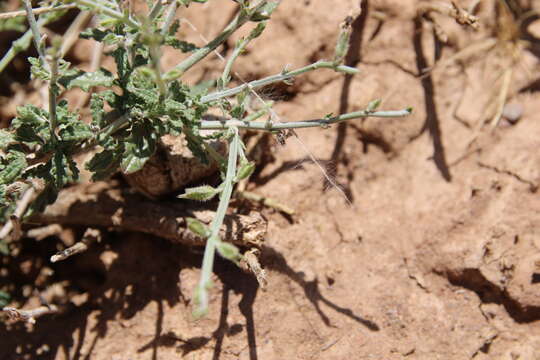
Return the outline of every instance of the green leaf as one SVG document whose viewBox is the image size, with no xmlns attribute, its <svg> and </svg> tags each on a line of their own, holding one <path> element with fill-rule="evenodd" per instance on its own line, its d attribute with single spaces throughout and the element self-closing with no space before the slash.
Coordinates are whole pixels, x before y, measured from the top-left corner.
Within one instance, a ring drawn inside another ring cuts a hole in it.
<svg viewBox="0 0 540 360">
<path fill-rule="evenodd" d="M 81 88 L 82 90 L 87 92 L 91 88 L 97 86 L 101 86 L 108 87 L 112 86 L 114 80 L 114 76 L 108 71 L 104 69 L 101 69 L 95 72 L 89 72 L 79 71 L 73 75 L 60 77 L 59 82 L 62 85 L 67 89 L 70 89 L 76 87 Z"/>
<path fill-rule="evenodd" d="M 25 32 L 26 30 L 26 19 L 23 15 L 19 17 L 4 19 L 0 20 L 0 32 L 8 31 Z"/>
<path fill-rule="evenodd" d="M 94 134 L 91 129 L 88 125 L 80 121 L 76 121 L 71 123 L 67 125 L 63 125 L 60 127 L 59 134 L 60 138 L 64 141 L 72 141 L 77 142 L 91 138 Z"/>
<path fill-rule="evenodd" d="M 3 129 L 0 129 L 0 148 L 1 150 L 5 150 L 8 146 L 16 142 L 15 137 L 13 134 Z"/>
<path fill-rule="evenodd" d="M 235 182 L 245 179 L 252 175 L 255 169 L 255 163 L 253 162 L 242 161 L 242 162 L 236 175 Z"/>
<path fill-rule="evenodd" d="M 80 38 L 87 39 L 93 39 L 99 42 L 103 42 L 104 44 L 111 45 L 115 45 L 119 43 L 123 40 L 123 37 L 114 33 L 113 31 L 109 30 L 103 30 L 95 28 L 89 28 L 80 33 Z"/>
<path fill-rule="evenodd" d="M 216 189 L 211 186 L 207 185 L 190 188 L 185 189 L 185 193 L 177 197 L 179 198 L 192 200 L 203 201 L 207 201 L 213 198 L 213 197 L 221 192 L 221 189 Z"/>
<path fill-rule="evenodd" d="M 138 121 L 133 125 L 130 137 L 127 138 L 125 144 L 125 148 L 122 161 L 121 160 L 120 167 L 125 174 L 129 174 L 137 171 L 141 169 L 149 158 L 153 155 L 156 149 L 157 140 L 157 136 L 153 131 L 152 124 L 146 120 L 144 121 Z"/>
<path fill-rule="evenodd" d="M 0 165 L 0 184 L 9 184 L 13 182 L 19 178 L 27 167 L 27 163 L 26 158 L 24 153 L 20 151 L 16 151 L 12 150 L 1 160 Z"/>
<path fill-rule="evenodd" d="M 189 230 L 191 231 L 195 234 L 203 238 L 207 238 L 210 234 L 210 231 L 208 227 L 197 219 L 189 217 L 186 220 L 188 227 Z"/>
<path fill-rule="evenodd" d="M 184 53 L 187 53 L 192 52 L 199 49 L 195 44 L 177 39 L 175 36 L 166 36 L 164 42 L 164 44 L 172 47 L 176 49 L 180 50 Z"/>
<path fill-rule="evenodd" d="M 92 159 L 85 164 L 85 168 L 93 173 L 92 178 L 93 181 L 104 180 L 108 178 L 118 170 L 122 157 L 122 152 L 118 149 L 114 149 L 110 150 L 105 150 L 101 152 L 94 155 Z"/>
<path fill-rule="evenodd" d="M 240 253 L 239 249 L 234 245 L 230 243 L 219 241 L 217 245 L 216 244 L 216 248 L 219 254 L 226 259 L 227 259 L 236 263 L 237 263 L 242 259 L 242 255 Z"/>
<path fill-rule="evenodd" d="M 115 60 L 118 74 L 121 85 L 125 86 L 127 83 L 131 73 L 131 68 L 129 62 L 127 51 L 121 47 L 116 48 L 111 54 Z"/>
<path fill-rule="evenodd" d="M 44 65 L 39 58 L 29 57 L 28 60 L 30 62 L 31 66 L 31 72 L 34 78 L 36 78 L 47 81 L 51 78 L 50 72 L 46 69 Z"/>
<path fill-rule="evenodd" d="M 44 179 L 46 183 L 57 191 L 64 187 L 66 184 L 78 181 L 79 171 L 76 164 L 71 157 L 66 154 L 60 149 L 55 152 L 50 160 L 43 164 L 29 170 L 25 174 L 26 177 L 35 177 Z"/>
<path fill-rule="evenodd" d="M 368 112 L 372 112 L 374 111 L 379 107 L 381 103 L 381 99 L 377 99 L 370 101 L 366 108 L 367 113 Z"/>
<path fill-rule="evenodd" d="M 0 291 L 0 308 L 2 308 L 9 304 L 9 303 L 11 300 L 11 298 L 9 294 L 3 291 Z M 7 255 L 7 252 L 4 254 Z M 6 245 L 6 249 L 7 251 L 7 247 Z M 1 243 L 4 244 L 5 246 L 5 243 Z"/>
</svg>

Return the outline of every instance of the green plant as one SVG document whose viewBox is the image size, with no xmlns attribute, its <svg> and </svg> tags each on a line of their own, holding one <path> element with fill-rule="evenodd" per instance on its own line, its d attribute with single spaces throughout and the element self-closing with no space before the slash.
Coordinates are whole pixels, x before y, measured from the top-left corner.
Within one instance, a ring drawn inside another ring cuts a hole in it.
<svg viewBox="0 0 540 360">
<path fill-rule="evenodd" d="M 320 119 L 285 123 L 278 122 L 271 116 L 261 122 L 256 120 L 272 112 L 270 103 L 252 111 L 247 105 L 256 88 L 279 82 L 286 82 L 303 73 L 323 68 L 354 75 L 357 69 L 342 65 L 349 44 L 350 22 L 345 22 L 337 42 L 334 59 L 327 61 L 319 61 L 296 70 L 284 70 L 279 74 L 230 88 L 232 65 L 248 44 L 261 34 L 279 2 L 237 0 L 239 13 L 217 37 L 201 48 L 175 37 L 181 23 L 174 20 L 177 9 L 193 2 L 203 3 L 207 0 L 148 1 L 149 13 L 144 17 L 135 15 L 119 1 L 99 0 L 73 0 L 82 10 L 89 10 L 99 15 L 99 25 L 82 33 L 81 37 L 104 43 L 114 49 L 108 54 L 113 57 L 117 68 L 115 75 L 103 69 L 93 72 L 87 72 L 74 68 L 60 57 L 61 38 L 51 39 L 52 46 L 45 49 L 39 29 L 47 20 L 35 20 L 29 1 L 24 0 L 31 34 L 40 57 L 30 59 L 32 76 L 48 83 L 49 95 L 48 109 L 27 105 L 20 107 L 10 129 L 0 131 L 0 205 L 5 218 L 16 212 L 16 206 L 25 190 L 39 184 L 39 194 L 24 214 L 28 216 L 55 201 L 58 193 L 65 185 L 77 181 L 80 169 L 72 157 L 95 146 L 100 149 L 85 165 L 94 180 L 105 179 L 119 170 L 126 174 L 139 171 L 156 150 L 158 138 L 166 134 L 184 134 L 191 150 L 204 163 L 214 160 L 219 166 L 222 182 L 217 188 L 206 185 L 187 189 L 179 198 L 205 201 L 219 195 L 219 203 L 215 217 L 209 227 L 192 218 L 188 225 L 193 232 L 207 239 L 200 282 L 196 290 L 196 316 L 203 316 L 208 308 L 208 289 L 211 285 L 210 277 L 216 251 L 225 258 L 238 263 L 242 256 L 238 248 L 219 239 L 219 232 L 236 183 L 250 176 L 256 166 L 247 157 L 240 133 L 242 129 L 252 129 L 277 133 L 290 129 L 308 127 L 328 128 L 331 124 L 356 118 L 375 117 L 398 117 L 410 114 L 411 109 L 395 111 L 376 111 L 380 101 L 372 101 L 365 110 L 336 116 L 328 115 Z M 183 74 L 223 43 L 238 29 L 248 23 L 255 24 L 249 35 L 238 42 L 213 90 L 187 86 L 181 80 Z M 82 121 L 77 114 L 70 111 L 65 100 L 57 100 L 62 92 L 76 87 L 88 92 L 97 85 L 101 90 L 92 95 L 90 106 L 93 120 L 88 124 Z M 161 68 L 160 59 L 162 48 L 170 46 L 190 54 L 186 59 L 167 71 Z M 224 157 L 207 145 L 210 139 L 220 138 L 228 143 L 228 155 Z M 225 120 L 207 120 L 203 117 L 211 107 L 223 110 Z M 217 130 L 210 137 L 200 134 L 205 129 Z"/>
</svg>

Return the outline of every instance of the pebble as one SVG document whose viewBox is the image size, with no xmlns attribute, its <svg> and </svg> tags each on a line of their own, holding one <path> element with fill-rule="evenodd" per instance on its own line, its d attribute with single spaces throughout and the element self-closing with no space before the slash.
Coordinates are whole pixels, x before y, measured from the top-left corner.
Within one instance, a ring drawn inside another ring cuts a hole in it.
<svg viewBox="0 0 540 360">
<path fill-rule="evenodd" d="M 514 124 L 518 122 L 522 116 L 523 114 L 523 105 L 519 103 L 509 103 L 505 105 L 503 109 L 502 116 L 512 124 Z"/>
</svg>

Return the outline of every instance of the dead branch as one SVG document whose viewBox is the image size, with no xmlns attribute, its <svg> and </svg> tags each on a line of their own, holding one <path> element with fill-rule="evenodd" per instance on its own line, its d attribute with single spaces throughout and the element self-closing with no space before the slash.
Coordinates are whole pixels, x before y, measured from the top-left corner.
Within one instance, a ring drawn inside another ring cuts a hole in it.
<svg viewBox="0 0 540 360">
<path fill-rule="evenodd" d="M 21 321 L 26 322 L 31 324 L 35 324 L 36 320 L 35 319 L 48 314 L 53 314 L 58 313 L 58 308 L 53 305 L 49 306 L 41 306 L 35 309 L 27 310 L 21 310 L 11 307 L 4 307 L 1 312 L 5 312 L 10 319 L 14 321 Z"/>
<path fill-rule="evenodd" d="M 92 243 L 101 241 L 102 235 L 99 229 L 88 228 L 85 232 L 80 242 L 75 243 L 74 245 L 67 248 L 51 256 L 50 260 L 52 263 L 64 260 L 76 254 L 80 253 L 85 252 Z"/>
<path fill-rule="evenodd" d="M 91 227 L 107 227 L 121 230 L 146 233 L 191 246 L 203 246 L 206 240 L 193 233 L 188 229 L 186 219 L 191 216 L 208 225 L 213 219 L 215 212 L 193 202 L 177 201 L 173 202 L 149 200 L 136 193 L 112 187 L 109 183 L 99 182 L 90 184 L 84 184 L 71 187 L 61 191 L 56 202 L 47 207 L 45 211 L 32 217 L 29 221 L 33 223 L 71 225 Z M 228 241 L 240 246 L 260 246 L 267 230 L 267 223 L 259 213 L 253 213 L 248 216 L 235 214 L 227 215 L 220 235 L 224 241 Z"/>
</svg>

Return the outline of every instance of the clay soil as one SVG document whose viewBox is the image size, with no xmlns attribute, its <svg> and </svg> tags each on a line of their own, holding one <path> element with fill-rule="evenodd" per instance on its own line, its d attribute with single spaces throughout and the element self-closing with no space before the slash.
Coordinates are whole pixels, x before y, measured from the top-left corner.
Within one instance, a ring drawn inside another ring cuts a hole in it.
<svg viewBox="0 0 540 360">
<path fill-rule="evenodd" d="M 389 0 L 284 0 L 264 34 L 237 63 L 235 70 L 246 81 L 280 72 L 286 63 L 291 69 L 324 58 L 331 58 L 340 22 L 362 4 L 362 15 L 355 20 L 352 47 L 347 62 L 362 72 L 353 78 L 323 70 L 300 77 L 293 85 L 263 90 L 264 95 L 277 101 L 276 110 L 284 122 L 362 109 L 374 98 L 382 98 L 381 109 L 415 108 L 411 116 L 399 119 L 368 119 L 326 129 L 302 130 L 275 149 L 276 161 L 263 165 L 247 188 L 296 209 L 296 214 L 290 218 L 268 208 L 259 209 L 268 220 L 268 233 L 259 258 L 269 277 L 266 292 L 260 289 L 255 278 L 225 261 L 217 259 L 209 316 L 196 322 L 191 317 L 192 292 L 199 276 L 202 252 L 143 234 L 108 232 L 103 242 L 81 255 L 51 266 L 47 259 L 60 245 L 59 238 L 25 239 L 17 257 L 3 261 L 2 282 L 16 283 L 16 299 L 24 308 L 37 305 L 37 292 L 56 287 L 64 293 L 68 312 L 42 318 L 33 326 L 0 324 L 0 359 L 277 359 L 540 359 L 540 172 L 539 21 L 525 21 L 527 32 L 517 34 L 523 41 L 512 59 L 494 8 L 495 1 L 482 1 L 478 10 L 480 25 L 476 31 L 444 16 L 434 16 L 449 38 L 444 45 L 433 36 L 433 23 L 416 18 L 418 1 Z M 184 28 L 186 38 L 201 44 L 200 34 L 209 39 L 221 30 L 233 14 L 236 4 L 223 0 L 194 5 L 181 13 L 198 29 Z M 503 118 L 494 126 L 490 125 L 506 68 L 513 69 Z M 421 76 L 427 68 L 451 58 L 463 48 L 500 37 L 494 49 L 481 49 Z M 192 82 L 217 75 L 223 63 L 214 56 L 190 76 Z M 68 55 L 84 66 L 91 47 L 82 41 Z M 309 158 L 308 150 L 344 190 L 338 191 Z M 18 99 L 10 97 L 1 116 L 5 119 Z M 177 63 L 177 54 L 165 54 L 165 67 Z M 84 229 L 72 229 L 76 238 Z"/>
</svg>

